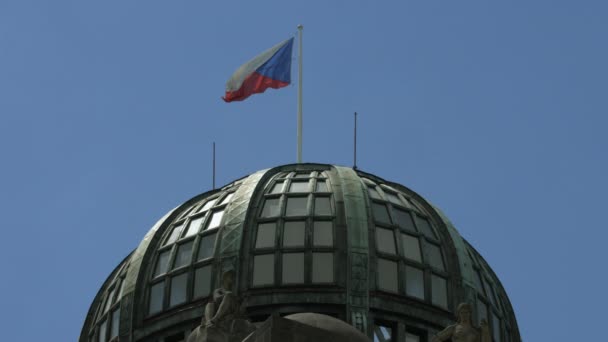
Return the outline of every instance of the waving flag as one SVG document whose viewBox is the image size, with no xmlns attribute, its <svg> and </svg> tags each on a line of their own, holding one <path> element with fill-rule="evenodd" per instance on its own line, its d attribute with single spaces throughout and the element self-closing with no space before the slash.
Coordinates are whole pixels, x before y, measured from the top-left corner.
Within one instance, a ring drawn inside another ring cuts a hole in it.
<svg viewBox="0 0 608 342">
<path fill-rule="evenodd" d="M 264 92 L 268 88 L 273 88 L 277 89 L 289 85 L 291 81 L 291 59 L 292 55 L 293 37 L 278 44 L 254 58 L 237 69 L 226 83 L 226 92 L 223 98 L 225 102 L 239 101 L 243 100 L 253 94 Z"/>
</svg>

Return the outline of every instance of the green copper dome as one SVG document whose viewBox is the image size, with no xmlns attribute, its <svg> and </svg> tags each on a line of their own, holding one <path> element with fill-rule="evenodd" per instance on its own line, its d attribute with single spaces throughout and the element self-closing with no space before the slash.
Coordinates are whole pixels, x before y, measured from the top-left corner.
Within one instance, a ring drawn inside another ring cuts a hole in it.
<svg viewBox="0 0 608 342">
<path fill-rule="evenodd" d="M 236 292 L 245 302 L 247 315 L 252 322 L 261 322 L 274 313 L 282 315 L 311 312 L 332 316 L 349 323 L 375 341 L 429 341 L 432 335 L 453 322 L 455 309 L 460 302 L 473 304 L 475 322 L 487 319 L 494 341 L 520 341 L 517 323 L 509 300 L 499 280 L 486 262 L 458 232 L 443 213 L 410 189 L 364 172 L 345 167 L 322 164 L 293 164 L 260 171 L 215 190 L 198 195 L 168 213 L 154 225 L 137 248 L 113 271 L 92 302 L 79 341 L 183 341 L 190 331 L 198 325 L 211 292 L 218 287 L 223 273 L 232 269 L 236 274 Z"/>
</svg>

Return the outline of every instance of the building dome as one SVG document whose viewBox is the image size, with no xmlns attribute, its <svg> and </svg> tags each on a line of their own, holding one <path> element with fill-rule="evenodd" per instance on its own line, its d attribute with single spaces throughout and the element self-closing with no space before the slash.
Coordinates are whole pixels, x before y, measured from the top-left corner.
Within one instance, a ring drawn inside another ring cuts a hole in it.
<svg viewBox="0 0 608 342">
<path fill-rule="evenodd" d="M 247 316 L 253 322 L 262 322 L 275 313 L 282 316 L 311 312 L 334 317 L 348 323 L 375 341 L 429 341 L 433 334 L 454 322 L 456 308 L 460 302 L 469 302 L 474 308 L 473 317 L 476 324 L 487 319 L 494 341 L 521 341 L 512 307 L 501 283 L 484 259 L 457 231 L 441 211 L 407 187 L 352 168 L 323 164 L 292 164 L 259 171 L 222 187 L 196 196 L 169 212 L 154 225 L 137 248 L 121 262 L 106 280 L 91 305 L 80 336 L 80 342 L 132 341 L 181 342 L 200 322 L 211 293 L 220 286 L 221 275 L 228 271 L 235 271 L 235 291 L 244 301 Z"/>
</svg>

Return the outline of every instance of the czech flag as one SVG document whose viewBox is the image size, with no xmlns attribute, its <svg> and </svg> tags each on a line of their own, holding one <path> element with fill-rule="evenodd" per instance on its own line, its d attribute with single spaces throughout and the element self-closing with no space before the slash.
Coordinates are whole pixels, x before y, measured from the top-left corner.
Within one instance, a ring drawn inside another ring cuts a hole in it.
<svg viewBox="0 0 608 342">
<path fill-rule="evenodd" d="M 226 84 L 226 92 L 223 98 L 224 102 L 241 101 L 253 94 L 262 93 L 268 88 L 273 88 L 277 89 L 289 85 L 291 80 L 291 59 L 292 55 L 293 37 L 278 44 L 254 58 L 237 69 Z"/>
</svg>

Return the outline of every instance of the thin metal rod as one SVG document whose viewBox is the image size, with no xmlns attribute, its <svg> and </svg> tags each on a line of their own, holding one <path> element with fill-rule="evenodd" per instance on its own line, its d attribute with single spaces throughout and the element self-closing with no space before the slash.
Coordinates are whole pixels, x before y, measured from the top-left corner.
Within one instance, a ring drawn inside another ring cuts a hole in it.
<svg viewBox="0 0 608 342">
<path fill-rule="evenodd" d="M 298 100 L 297 123 L 297 163 L 302 163 L 302 101 L 302 66 L 303 62 L 302 57 L 302 43 L 303 29 L 303 25 L 298 25 L 299 40 L 298 57 Z"/>
<path fill-rule="evenodd" d="M 356 169 L 357 169 L 357 112 L 354 112 L 354 164 L 353 168 Z"/>
<path fill-rule="evenodd" d="M 216 157 L 215 142 L 213 142 L 213 185 L 212 183 L 213 189 L 215 189 L 216 179 Z"/>
</svg>

